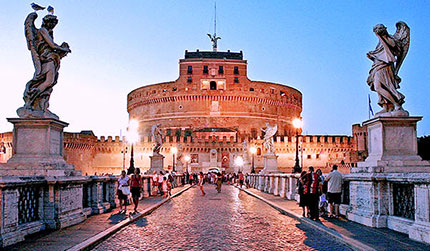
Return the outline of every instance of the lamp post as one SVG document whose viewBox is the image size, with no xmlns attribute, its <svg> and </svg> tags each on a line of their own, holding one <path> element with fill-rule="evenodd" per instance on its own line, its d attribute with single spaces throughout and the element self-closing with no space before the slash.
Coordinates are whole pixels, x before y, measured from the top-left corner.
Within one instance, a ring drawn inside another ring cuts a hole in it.
<svg viewBox="0 0 430 251">
<path fill-rule="evenodd" d="M 134 144 L 138 142 L 139 139 L 138 128 L 139 125 L 137 120 L 130 120 L 129 123 L 127 134 L 127 139 L 128 141 L 131 145 L 131 149 L 130 164 L 128 169 L 127 174 L 133 174 L 135 169 L 134 164 Z"/>
<path fill-rule="evenodd" d="M 186 169 L 190 174 L 190 170 L 188 170 L 188 164 L 190 160 L 191 159 L 189 155 L 186 155 L 184 158 L 186 165 Z"/>
<path fill-rule="evenodd" d="M 171 151 L 173 155 L 172 171 L 175 172 L 175 153 L 176 155 L 178 151 L 177 147 L 173 147 L 172 146 Z"/>
<path fill-rule="evenodd" d="M 257 151 L 257 148 L 253 146 L 251 148 L 250 146 L 250 151 L 252 156 L 251 167 L 251 173 L 256 173 L 255 170 L 254 160 L 254 156 Z"/>
<path fill-rule="evenodd" d="M 122 155 L 123 153 L 123 170 L 125 170 L 125 157 L 128 149 L 127 146 L 122 150 L 121 151 Z"/>
<path fill-rule="evenodd" d="M 297 118 L 293 120 L 293 125 L 296 129 L 296 150 L 295 163 L 293 171 L 293 173 L 301 173 L 302 169 L 300 166 L 299 161 L 299 144 L 298 146 L 299 140 L 299 131 L 302 127 L 303 126 L 303 122 L 301 119 Z"/>
</svg>

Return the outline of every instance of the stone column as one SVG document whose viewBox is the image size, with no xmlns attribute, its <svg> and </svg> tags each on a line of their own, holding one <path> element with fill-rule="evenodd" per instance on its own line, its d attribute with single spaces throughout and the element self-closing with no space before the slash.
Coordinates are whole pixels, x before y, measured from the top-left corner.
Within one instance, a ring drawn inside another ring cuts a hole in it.
<svg viewBox="0 0 430 251">
<path fill-rule="evenodd" d="M 415 196 L 414 200 L 415 204 L 415 221 L 413 225 L 409 229 L 409 237 L 412 239 L 423 242 L 430 243 L 430 184 L 415 184 Z"/>
<path fill-rule="evenodd" d="M 151 175 L 152 175 L 154 171 L 156 171 L 158 175 L 161 170 L 164 174 L 164 159 L 165 157 L 163 155 L 159 154 L 160 155 L 156 155 L 150 156 L 150 169 L 145 172 L 146 174 Z"/>
<path fill-rule="evenodd" d="M 258 190 L 263 191 L 265 186 L 264 181 L 265 181 L 265 177 L 264 176 L 260 174 L 258 177 L 259 180 L 258 185 Z"/>
<path fill-rule="evenodd" d="M 287 183 L 286 185 L 287 177 L 286 179 L 285 175 L 281 175 L 280 178 L 280 190 L 279 195 L 281 198 L 285 198 L 286 197 L 287 189 Z"/>
<path fill-rule="evenodd" d="M 274 186 L 273 193 L 275 196 L 279 195 L 279 175 L 276 175 L 274 178 Z"/>
</svg>

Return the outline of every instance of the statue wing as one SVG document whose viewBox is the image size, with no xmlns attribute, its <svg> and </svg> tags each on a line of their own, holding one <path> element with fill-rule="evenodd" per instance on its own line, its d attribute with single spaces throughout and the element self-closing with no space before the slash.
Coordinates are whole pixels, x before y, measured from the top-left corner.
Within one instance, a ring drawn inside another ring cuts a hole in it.
<svg viewBox="0 0 430 251">
<path fill-rule="evenodd" d="M 395 34 L 393 36 L 397 44 L 398 48 L 400 52 L 397 58 L 395 66 L 395 71 L 396 77 L 402 64 L 404 59 L 406 56 L 408 52 L 410 41 L 410 29 L 406 23 L 401 21 L 400 21 L 396 23 L 396 25 L 397 29 Z"/>
<path fill-rule="evenodd" d="M 266 129 L 266 133 L 267 137 L 272 137 L 276 134 L 277 130 L 277 126 L 276 123 L 273 127 L 269 127 Z"/>
<path fill-rule="evenodd" d="M 31 54 L 33 62 L 35 69 L 35 76 L 39 75 L 41 71 L 41 63 L 40 58 L 37 52 L 36 45 L 37 29 L 35 26 L 34 22 L 37 18 L 38 16 L 36 12 L 33 12 L 29 14 L 25 20 L 24 24 L 25 30 L 25 34 L 27 42 L 28 49 L 31 51 Z"/>
</svg>

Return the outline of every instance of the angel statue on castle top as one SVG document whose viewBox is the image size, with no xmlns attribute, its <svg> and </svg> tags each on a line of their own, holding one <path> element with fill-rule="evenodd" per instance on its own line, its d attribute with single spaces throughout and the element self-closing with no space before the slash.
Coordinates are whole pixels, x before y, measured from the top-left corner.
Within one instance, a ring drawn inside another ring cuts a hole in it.
<svg viewBox="0 0 430 251">
<path fill-rule="evenodd" d="M 53 13 L 53 9 L 51 6 L 48 13 L 42 20 L 41 28 L 37 29 L 34 23 L 38 16 L 36 12 L 29 13 L 25 21 L 25 33 L 28 49 L 30 50 L 35 70 L 33 77 L 26 85 L 23 98 L 25 102 L 24 106 L 17 110 L 17 114 L 22 118 L 51 118 L 58 119 L 58 116 L 48 110 L 50 96 L 54 86 L 57 82 L 59 74 L 60 60 L 71 52 L 68 44 L 64 42 L 60 45 L 56 44 L 53 39 L 53 30 L 59 21 Z"/>
<path fill-rule="evenodd" d="M 401 79 L 398 75 L 399 70 L 402 63 L 405 58 L 409 48 L 410 38 L 410 29 L 406 23 L 400 21 L 396 23 L 397 30 L 395 34 L 393 35 L 388 34 L 387 29 L 384 25 L 380 24 L 377 25 L 372 29 L 379 40 L 375 50 L 367 53 L 367 57 L 373 62 L 367 82 L 371 90 L 377 92 L 379 97 L 378 104 L 382 107 L 381 111 L 375 114 L 375 117 L 386 116 L 409 116 L 409 113 L 402 108 L 402 104 L 404 103 L 405 96 L 399 92 Z"/>
</svg>

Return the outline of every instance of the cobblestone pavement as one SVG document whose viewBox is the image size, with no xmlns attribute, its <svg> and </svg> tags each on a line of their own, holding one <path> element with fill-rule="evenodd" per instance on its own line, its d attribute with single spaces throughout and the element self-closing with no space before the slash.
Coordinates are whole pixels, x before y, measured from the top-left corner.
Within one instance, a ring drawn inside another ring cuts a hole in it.
<svg viewBox="0 0 430 251">
<path fill-rule="evenodd" d="M 206 196 L 201 196 L 198 187 L 193 188 L 162 206 L 151 214 L 123 229 L 97 246 L 94 250 L 350 250 L 348 246 L 338 242 L 329 236 L 280 213 L 263 202 L 231 186 L 224 186 L 221 194 L 216 193 L 215 187 L 211 185 L 205 185 Z"/>
</svg>

